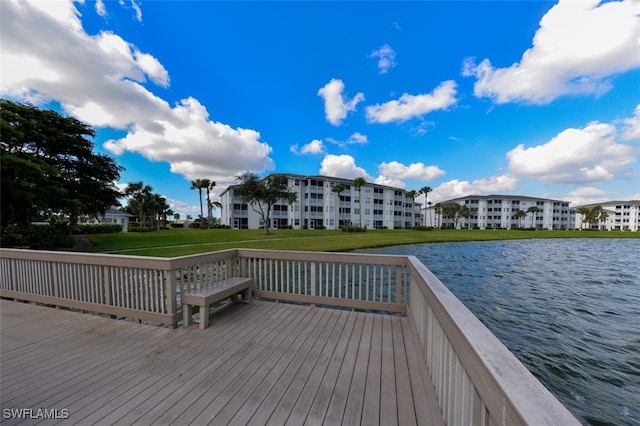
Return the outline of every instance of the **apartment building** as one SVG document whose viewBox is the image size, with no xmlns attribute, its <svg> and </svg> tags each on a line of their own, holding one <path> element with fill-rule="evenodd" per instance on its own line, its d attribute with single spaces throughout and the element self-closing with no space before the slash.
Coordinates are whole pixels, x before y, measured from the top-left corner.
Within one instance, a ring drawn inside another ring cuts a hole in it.
<svg viewBox="0 0 640 426">
<path fill-rule="evenodd" d="M 583 229 L 588 226 L 583 221 L 583 216 L 576 211 L 582 207 L 593 208 L 600 205 L 607 214 L 606 219 L 601 221 L 596 225 L 597 229 L 630 231 L 638 231 L 640 228 L 640 200 L 619 201 L 615 200 L 601 203 L 597 203 L 575 207 L 575 229 Z"/>
<path fill-rule="evenodd" d="M 292 227 L 296 229 L 315 229 L 321 227 L 328 229 L 338 229 L 345 225 L 365 226 L 370 229 L 395 229 L 408 228 L 421 224 L 420 205 L 407 196 L 405 189 L 367 183 L 359 189 L 352 185 L 353 180 L 323 176 L 308 176 L 293 174 L 284 174 L 288 180 L 289 188 L 297 193 L 297 201 L 291 205 L 284 202 L 274 205 L 270 214 L 270 228 Z M 236 185 L 228 187 L 221 195 L 221 223 L 237 229 L 257 229 L 263 227 L 261 216 L 235 194 Z M 332 190 L 338 183 L 346 188 L 338 194 Z"/>
<path fill-rule="evenodd" d="M 424 215 L 428 226 L 441 227 L 453 227 L 475 229 L 508 229 L 517 228 L 556 229 L 573 229 L 575 222 L 575 211 L 569 208 L 569 201 L 513 195 L 470 195 L 464 197 L 452 199 L 437 203 L 441 205 L 447 203 L 456 203 L 467 206 L 470 211 L 469 217 L 458 220 L 443 215 L 435 205 L 425 208 Z M 539 210 L 535 213 L 527 213 L 526 217 L 520 218 L 514 216 L 519 209 L 525 212 L 531 207 L 535 207 Z"/>
</svg>

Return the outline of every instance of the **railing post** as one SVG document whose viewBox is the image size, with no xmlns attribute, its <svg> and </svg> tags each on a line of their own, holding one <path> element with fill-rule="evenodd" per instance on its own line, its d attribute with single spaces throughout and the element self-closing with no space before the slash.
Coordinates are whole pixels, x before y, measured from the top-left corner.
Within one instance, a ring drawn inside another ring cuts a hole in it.
<svg viewBox="0 0 640 426">
<path fill-rule="evenodd" d="M 233 258 L 226 258 L 225 261 L 225 277 L 223 278 L 227 279 L 230 278 L 234 276 L 233 269 Z"/>
<path fill-rule="evenodd" d="M 172 321 L 171 328 L 177 328 L 177 322 L 175 318 L 175 314 L 177 313 L 177 306 L 176 283 L 176 277 L 175 270 L 169 269 L 171 270 L 165 270 L 164 275 L 165 273 L 166 293 L 167 313 L 172 316 Z"/>
<path fill-rule="evenodd" d="M 103 266 L 103 292 L 105 300 L 105 304 L 108 306 L 112 306 L 112 298 L 110 282 L 110 269 L 107 265 Z"/>
<path fill-rule="evenodd" d="M 313 296 L 317 296 L 316 285 L 317 280 L 316 279 L 316 262 L 310 262 L 310 275 L 311 295 Z M 315 307 L 315 304 L 310 305 Z"/>
<path fill-rule="evenodd" d="M 406 302 L 402 300 L 402 291 L 404 283 L 402 273 L 403 269 L 400 265 L 396 266 L 396 280 L 395 284 L 396 296 L 396 304 L 402 304 Z"/>
</svg>

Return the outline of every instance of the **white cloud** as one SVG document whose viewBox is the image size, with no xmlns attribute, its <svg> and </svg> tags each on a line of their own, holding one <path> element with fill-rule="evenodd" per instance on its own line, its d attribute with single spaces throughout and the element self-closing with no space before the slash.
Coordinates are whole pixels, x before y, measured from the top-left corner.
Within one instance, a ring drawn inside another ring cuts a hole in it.
<svg viewBox="0 0 640 426">
<path fill-rule="evenodd" d="M 405 93 L 398 100 L 394 100 L 381 104 L 372 105 L 366 108 L 367 117 L 370 122 L 385 123 L 393 121 L 405 121 L 414 117 L 421 116 L 430 112 L 437 110 L 445 109 L 457 102 L 455 97 L 456 93 L 456 83 L 450 80 L 442 83 L 429 94 L 412 95 Z"/>
<path fill-rule="evenodd" d="M 514 190 L 517 186 L 518 180 L 516 176 L 509 174 L 502 174 L 504 175 L 494 176 L 488 178 L 475 180 L 471 182 L 467 181 L 453 180 L 441 184 L 430 193 L 428 199 L 434 203 L 445 201 L 449 199 L 461 197 L 469 195 L 476 195 L 502 193 Z"/>
<path fill-rule="evenodd" d="M 565 196 L 561 199 L 571 202 L 570 203 L 573 207 L 588 204 L 602 202 L 610 200 L 610 196 L 607 192 L 594 187 L 582 187 L 570 192 Z"/>
<path fill-rule="evenodd" d="M 358 132 L 356 132 L 350 136 L 347 140 L 348 145 L 349 144 L 367 144 L 368 142 L 368 137 Z"/>
<path fill-rule="evenodd" d="M 320 154 L 325 152 L 325 148 L 323 142 L 320 140 L 316 139 L 306 144 L 300 149 L 299 149 L 298 145 L 294 145 L 290 147 L 290 151 L 298 155 L 303 154 Z"/>
<path fill-rule="evenodd" d="M 392 161 L 388 163 L 382 162 L 378 167 L 380 175 L 376 180 L 376 182 L 387 185 L 404 187 L 404 183 L 402 181 L 406 179 L 415 179 L 425 181 L 429 181 L 444 175 L 445 171 L 441 170 L 438 166 L 431 165 L 427 166 L 420 162 L 406 165 L 396 161 Z"/>
<path fill-rule="evenodd" d="M 337 79 L 333 79 L 316 93 L 323 98 L 325 105 L 325 114 L 327 121 L 336 126 L 341 124 L 342 120 L 346 118 L 348 112 L 356 110 L 356 105 L 364 99 L 364 95 L 362 93 L 358 93 L 350 100 L 343 95 L 344 87 L 342 80 Z"/>
<path fill-rule="evenodd" d="M 380 74 L 386 74 L 389 70 L 397 65 L 395 58 L 396 58 L 396 53 L 388 44 L 384 44 L 384 45 L 370 54 L 370 58 L 378 58 L 378 66 Z"/>
<path fill-rule="evenodd" d="M 464 60 L 462 75 L 477 77 L 473 92 L 479 97 L 488 97 L 499 103 L 522 101 L 537 104 L 549 103 L 559 96 L 589 93 L 599 94 L 608 90 L 611 84 L 606 77 L 640 66 L 640 3 L 636 0 L 613 1 L 600 4 L 600 0 L 561 0 L 542 17 L 533 40 L 533 47 L 524 52 L 520 61 L 506 68 L 495 68 L 488 58 L 476 65 L 473 59 Z"/>
<path fill-rule="evenodd" d="M 105 5 L 103 0 L 97 0 L 95 5 L 95 9 L 97 14 L 103 17 L 107 17 L 107 13 Z"/>
<path fill-rule="evenodd" d="M 106 141 L 104 147 L 115 154 L 120 154 L 126 151 L 137 152 L 154 161 L 169 161 L 172 172 L 180 174 L 191 180 L 205 176 L 218 182 L 230 183 L 235 180 L 234 176 L 243 171 L 273 169 L 274 165 L 269 156 L 272 150 L 270 146 L 259 141 L 260 133 L 250 129 L 234 129 L 223 123 L 210 121 L 206 108 L 195 99 L 190 98 L 183 101 L 169 112 L 169 119 L 156 121 L 158 129 L 149 130 L 136 125 L 123 139 Z"/>
<path fill-rule="evenodd" d="M 626 140 L 640 141 L 640 104 L 635 109 L 633 117 L 624 120 L 625 130 L 624 128 L 623 139 Z"/>
<path fill-rule="evenodd" d="M 347 155 L 339 155 L 327 154 L 321 163 L 320 174 L 326 176 L 337 177 L 349 179 L 354 179 L 358 177 L 362 177 L 369 182 L 373 182 L 374 178 L 369 175 L 363 168 L 356 166 L 354 157 Z"/>
<path fill-rule="evenodd" d="M 26 100 L 45 102 L 51 100 L 59 101 L 65 111 L 91 126 L 124 129 L 128 132 L 122 139 L 107 142 L 105 146 L 117 155 L 127 151 L 139 153 L 153 161 L 169 161 L 172 171 L 183 175 L 188 179 L 206 177 L 221 182 L 234 183 L 236 174 L 248 170 L 259 172 L 274 168 L 270 146 L 259 140 L 260 135 L 257 131 L 229 126 L 209 119 L 206 108 L 193 98 L 183 99 L 173 107 L 145 86 L 149 82 L 164 87 L 169 86 L 169 73 L 155 57 L 140 50 L 116 34 L 106 31 L 90 37 L 83 29 L 77 9 L 71 1 L 35 2 L 5 0 L 0 15 L 0 33 L 3 44 L 0 56 L 2 75 L 0 82 L 0 95 Z M 138 3 L 132 2 L 130 6 L 136 9 Z"/>
<path fill-rule="evenodd" d="M 521 144 L 507 153 L 510 171 L 517 175 L 526 176 L 550 183 L 584 183 L 610 180 L 628 171 L 628 166 L 635 162 L 633 147 L 616 143 L 616 130 L 613 125 L 594 122 L 581 129 L 566 129 L 546 143 L 541 145 L 526 148 Z"/>
<path fill-rule="evenodd" d="M 142 12 L 140 7 L 136 2 L 135 0 L 131 0 L 131 7 L 133 8 L 135 12 L 136 20 L 140 22 L 142 21 Z"/>
</svg>

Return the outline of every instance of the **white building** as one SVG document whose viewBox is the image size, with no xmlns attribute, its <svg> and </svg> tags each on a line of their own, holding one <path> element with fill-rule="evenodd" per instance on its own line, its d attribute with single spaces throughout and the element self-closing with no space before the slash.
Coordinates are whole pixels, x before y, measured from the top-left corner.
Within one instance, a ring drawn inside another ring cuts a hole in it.
<svg viewBox="0 0 640 426">
<path fill-rule="evenodd" d="M 112 206 L 102 215 L 90 218 L 86 223 L 95 224 L 121 224 L 123 232 L 127 232 L 130 219 L 135 215 L 130 214 L 125 211 L 121 210 L 116 206 Z"/>
<path fill-rule="evenodd" d="M 593 208 L 600 205 L 608 215 L 605 221 L 600 221 L 597 225 L 597 229 L 632 231 L 638 231 L 640 228 L 640 200 L 631 200 L 627 201 L 611 201 L 574 207 L 575 215 L 575 229 L 582 229 L 590 225 L 583 223 L 584 217 L 576 211 L 581 207 Z"/>
<path fill-rule="evenodd" d="M 510 229 L 515 228 L 558 229 L 572 229 L 575 223 L 574 212 L 569 206 L 569 201 L 513 195 L 471 195 L 463 197 L 444 201 L 437 204 L 454 203 L 467 206 L 471 212 L 469 217 L 460 220 L 457 224 L 458 228 L 481 229 Z M 439 227 L 452 227 L 455 223 L 454 219 L 443 215 L 435 205 L 423 209 L 428 226 Z M 538 208 L 538 213 L 527 213 L 526 217 L 519 219 L 514 216 L 519 209 L 525 212 L 532 207 Z"/>
<path fill-rule="evenodd" d="M 270 214 L 270 228 L 291 227 L 295 229 L 315 229 L 321 227 L 328 229 L 335 229 L 347 225 L 365 226 L 370 229 L 387 229 L 409 228 L 420 224 L 420 205 L 407 196 L 407 192 L 403 189 L 368 183 L 358 189 L 352 186 L 352 180 L 323 176 L 307 176 L 292 174 L 285 174 L 288 180 L 290 190 L 296 191 L 297 201 L 291 205 L 284 202 L 274 205 Z M 257 229 L 264 226 L 261 216 L 235 194 L 236 185 L 228 187 L 221 195 L 221 223 L 232 228 Z M 345 188 L 339 195 L 331 189 L 339 183 Z"/>
</svg>

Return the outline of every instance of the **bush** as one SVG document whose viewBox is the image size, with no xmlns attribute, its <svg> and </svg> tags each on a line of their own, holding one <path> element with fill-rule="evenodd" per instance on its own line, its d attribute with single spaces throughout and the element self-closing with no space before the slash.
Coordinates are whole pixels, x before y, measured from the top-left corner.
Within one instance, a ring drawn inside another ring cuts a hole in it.
<svg viewBox="0 0 640 426">
<path fill-rule="evenodd" d="M 419 225 L 413 227 L 413 230 L 420 231 L 432 231 L 433 229 L 433 227 L 429 226 Z"/>
<path fill-rule="evenodd" d="M 366 226 L 364 227 L 355 226 L 349 225 L 351 226 L 342 226 L 340 229 L 344 232 L 350 232 L 348 233 L 355 232 L 366 232 L 367 228 Z"/>
<path fill-rule="evenodd" d="M 66 227 L 47 225 L 33 225 L 31 228 L 27 229 L 14 225 L 10 225 L 1 229 L 1 243 L 3 247 L 25 248 L 39 250 L 48 250 L 52 249 L 73 247 L 75 243 L 73 238 L 66 233 Z"/>
<path fill-rule="evenodd" d="M 138 227 L 128 228 L 129 233 L 130 232 L 149 232 L 152 230 L 148 227 L 144 226 L 136 226 Z"/>
<path fill-rule="evenodd" d="M 316 225 L 315 228 L 317 230 L 324 230 L 327 228 L 323 225 Z"/>
<path fill-rule="evenodd" d="M 80 224 L 71 230 L 71 234 L 100 234 L 117 233 L 122 232 L 122 226 L 117 224 Z"/>
<path fill-rule="evenodd" d="M 184 228 L 184 224 L 182 223 L 171 223 L 170 226 L 172 228 Z"/>
</svg>

